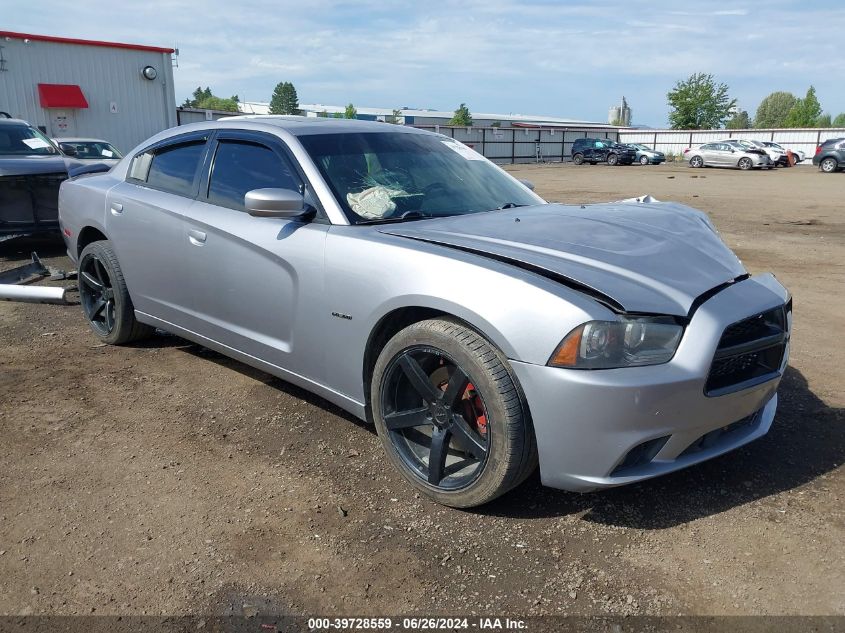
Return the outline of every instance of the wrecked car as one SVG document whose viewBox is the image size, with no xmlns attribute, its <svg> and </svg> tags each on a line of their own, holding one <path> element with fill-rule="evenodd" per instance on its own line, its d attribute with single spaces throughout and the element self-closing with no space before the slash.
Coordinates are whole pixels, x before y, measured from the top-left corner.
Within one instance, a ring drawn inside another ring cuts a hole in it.
<svg viewBox="0 0 845 633">
<path fill-rule="evenodd" d="M 0 121 L 0 238 L 17 235 L 58 231 L 58 192 L 60 184 L 68 178 L 68 170 L 75 166 L 74 162 L 63 155 L 46 136 L 23 120 L 2 117 Z"/>
<path fill-rule="evenodd" d="M 649 479 L 702 462 L 759 438 L 770 429 L 777 405 L 777 389 L 787 362 L 791 321 L 791 295 L 771 274 L 749 275 L 704 213 L 679 204 L 650 201 L 567 206 L 549 203 L 469 147 L 436 133 L 373 122 L 273 116 L 229 118 L 163 132 L 133 150 L 108 173 L 65 182 L 59 194 L 60 220 L 70 257 L 77 262 L 82 310 L 95 336 L 108 344 L 126 344 L 164 329 L 307 389 L 375 426 L 389 462 L 420 492 L 450 507 L 482 505 L 520 484 L 538 465 L 544 485 L 583 492 Z"/>
</svg>

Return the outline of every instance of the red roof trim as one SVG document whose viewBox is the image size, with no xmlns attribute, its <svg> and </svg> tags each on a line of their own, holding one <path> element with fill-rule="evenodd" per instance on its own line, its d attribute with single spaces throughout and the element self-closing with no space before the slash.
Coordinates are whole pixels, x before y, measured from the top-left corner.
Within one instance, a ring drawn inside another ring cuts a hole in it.
<svg viewBox="0 0 845 633">
<path fill-rule="evenodd" d="M 88 108 L 88 103 L 78 85 L 58 84 L 45 84 L 39 83 L 38 88 L 40 103 L 43 108 Z"/>
<path fill-rule="evenodd" d="M 0 31 L 0 37 L 3 37 L 60 43 L 117 48 L 148 51 L 174 54 L 175 49 L 125 43 L 112 42 L 61 37 L 13 32 L 9 31 Z"/>
</svg>

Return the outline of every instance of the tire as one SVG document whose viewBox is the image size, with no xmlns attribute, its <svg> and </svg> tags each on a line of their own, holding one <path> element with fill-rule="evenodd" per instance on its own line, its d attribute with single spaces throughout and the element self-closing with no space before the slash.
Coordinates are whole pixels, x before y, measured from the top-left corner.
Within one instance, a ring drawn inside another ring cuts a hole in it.
<svg viewBox="0 0 845 633">
<path fill-rule="evenodd" d="M 831 157 L 827 157 L 822 160 L 819 164 L 819 168 L 821 172 L 828 173 L 832 173 L 836 171 L 838 166 L 837 161 Z"/>
<path fill-rule="evenodd" d="M 607 161 L 606 161 L 609 166 L 615 166 L 619 163 L 619 159 L 618 155 L 614 153 L 610 153 L 607 157 Z"/>
<path fill-rule="evenodd" d="M 574 155 L 572 159 L 574 164 L 578 165 L 582 165 L 584 162 L 584 158 L 582 154 L 578 153 Z"/>
<path fill-rule="evenodd" d="M 91 242 L 83 250 L 79 257 L 78 272 L 78 281 L 81 305 L 87 322 L 97 338 L 106 343 L 114 345 L 121 345 L 142 339 L 151 335 L 154 329 L 149 326 L 138 322 L 135 318 L 133 305 L 118 261 L 111 244 L 108 240 Z"/>
<path fill-rule="evenodd" d="M 648 157 L 646 156 L 642 156 L 639 160 L 640 164 L 644 166 L 649 165 L 650 161 Z"/>
<path fill-rule="evenodd" d="M 704 162 L 702 156 L 693 156 L 689 161 L 690 167 L 696 168 L 700 168 L 704 166 Z"/>
<path fill-rule="evenodd" d="M 753 164 L 750 158 L 744 157 L 738 160 L 737 166 L 742 170 L 747 171 L 753 169 Z"/>
<path fill-rule="evenodd" d="M 373 417 L 377 431 L 389 461 L 415 488 L 437 502 L 451 507 L 466 508 L 485 504 L 518 485 L 535 470 L 538 459 L 533 430 L 522 393 L 504 355 L 481 335 L 456 320 L 445 318 L 418 322 L 399 332 L 384 347 L 375 365 L 370 391 Z"/>
</svg>

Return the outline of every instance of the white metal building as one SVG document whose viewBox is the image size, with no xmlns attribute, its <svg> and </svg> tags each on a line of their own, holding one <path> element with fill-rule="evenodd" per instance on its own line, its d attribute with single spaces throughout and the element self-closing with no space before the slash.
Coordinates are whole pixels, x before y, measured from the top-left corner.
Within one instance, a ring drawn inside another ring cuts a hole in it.
<svg viewBox="0 0 845 633">
<path fill-rule="evenodd" d="M 0 31 L 0 111 L 28 121 L 52 137 L 90 137 L 106 139 L 124 153 L 156 132 L 177 125 L 172 62 L 174 49 L 140 45 L 95 41 Z"/>
</svg>

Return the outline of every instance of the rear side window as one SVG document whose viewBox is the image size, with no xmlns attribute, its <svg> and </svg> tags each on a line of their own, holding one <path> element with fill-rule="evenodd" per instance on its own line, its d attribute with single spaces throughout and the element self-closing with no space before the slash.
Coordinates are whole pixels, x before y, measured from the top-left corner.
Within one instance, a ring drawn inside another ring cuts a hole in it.
<svg viewBox="0 0 845 633">
<path fill-rule="evenodd" d="M 135 157 L 129 171 L 129 178 L 144 182 L 149 186 L 175 194 L 189 197 L 193 195 L 193 183 L 199 165 L 202 160 L 205 144 L 205 139 L 192 142 L 152 149 Z"/>
<path fill-rule="evenodd" d="M 244 210 L 244 196 L 249 190 L 265 188 L 282 188 L 300 191 L 300 183 L 286 162 L 270 148 L 257 143 L 238 141 L 221 140 L 218 144 L 208 189 L 208 203 Z"/>
</svg>

